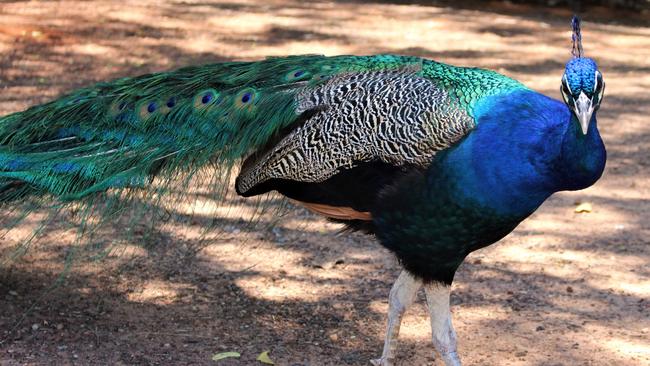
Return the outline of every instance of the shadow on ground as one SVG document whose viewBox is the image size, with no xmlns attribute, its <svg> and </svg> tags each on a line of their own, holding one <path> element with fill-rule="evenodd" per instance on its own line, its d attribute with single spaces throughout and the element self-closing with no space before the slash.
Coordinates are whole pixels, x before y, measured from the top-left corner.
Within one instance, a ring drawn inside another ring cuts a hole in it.
<svg viewBox="0 0 650 366">
<path fill-rule="evenodd" d="M 0 273 L 0 361 L 4 364 L 210 364 L 213 353 L 235 350 L 243 354 L 241 359 L 224 361 L 223 365 L 251 365 L 258 354 L 268 349 L 278 365 L 362 365 L 380 352 L 388 288 L 400 269 L 388 253 L 362 234 L 338 234 L 339 228 L 296 207 L 282 221 L 267 216 L 255 227 L 238 218 L 173 212 L 161 225 L 146 219 L 132 231 L 124 231 L 126 216 L 96 232 L 94 251 L 101 252 L 114 241 L 123 244 L 99 262 L 75 251 L 75 216 L 61 216 L 32 251 Z M 558 97 L 559 79 L 569 53 L 568 10 L 472 2 L 316 2 L 270 1 L 264 5 L 245 1 L 188 1 L 123 3 L 107 1 L 2 2 L 0 11 L 0 113 L 14 112 L 93 82 L 196 64 L 298 53 L 352 54 L 395 53 L 426 57 L 450 63 L 492 68 L 518 79 L 551 96 Z M 650 37 L 646 15 L 592 8 L 585 13 L 585 51 L 597 58 L 607 81 L 606 100 L 598 116 L 610 159 L 603 180 L 589 191 L 557 195 L 501 244 L 472 254 L 458 272 L 452 299 L 462 355 L 466 364 L 554 365 L 558 364 L 635 365 L 650 361 L 644 317 L 648 310 L 648 247 L 650 200 L 650 128 L 646 124 Z M 431 364 L 426 313 L 421 302 L 407 316 L 398 358 L 405 365 Z M 572 212 L 576 202 L 592 202 L 593 213 L 581 215 Z M 199 239 L 202 228 L 215 226 L 209 240 Z M 76 253 L 78 257 L 66 271 L 66 260 Z M 8 240 L 0 245 L 1 252 L 10 249 Z M 29 231 L 33 224 L 28 222 L 18 230 Z"/>
</svg>

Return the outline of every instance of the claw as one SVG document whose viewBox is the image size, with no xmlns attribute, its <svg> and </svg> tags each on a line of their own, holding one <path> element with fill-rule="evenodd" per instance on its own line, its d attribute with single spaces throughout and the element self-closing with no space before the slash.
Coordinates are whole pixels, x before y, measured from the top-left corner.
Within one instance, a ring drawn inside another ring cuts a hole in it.
<svg viewBox="0 0 650 366">
<path fill-rule="evenodd" d="M 459 357 L 456 351 L 445 354 L 442 354 L 441 357 L 444 362 L 445 366 L 461 366 L 461 362 Z"/>
<path fill-rule="evenodd" d="M 392 362 L 385 358 L 381 358 L 377 359 L 374 359 L 370 360 L 370 363 L 374 366 L 392 366 Z"/>
</svg>

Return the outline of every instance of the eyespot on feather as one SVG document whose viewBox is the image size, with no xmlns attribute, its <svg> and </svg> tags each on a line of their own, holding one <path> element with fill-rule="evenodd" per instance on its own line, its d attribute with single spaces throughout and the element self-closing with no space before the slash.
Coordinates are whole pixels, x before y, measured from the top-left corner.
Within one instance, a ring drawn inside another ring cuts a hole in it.
<svg viewBox="0 0 650 366">
<path fill-rule="evenodd" d="M 309 79 L 311 77 L 311 73 L 305 70 L 301 69 L 296 69 L 298 70 L 293 70 L 287 73 L 284 77 L 285 81 L 289 82 Z"/>
<path fill-rule="evenodd" d="M 84 99 L 80 96 L 78 96 L 76 97 L 71 99 L 66 102 L 65 105 L 68 106 L 77 104 L 83 100 Z"/>
<path fill-rule="evenodd" d="M 194 97 L 193 104 L 194 108 L 198 110 L 204 110 L 219 103 L 221 100 L 219 92 L 213 89 L 207 89 L 200 92 Z"/>
<path fill-rule="evenodd" d="M 166 114 L 176 107 L 178 103 L 178 99 L 174 96 L 173 96 L 166 99 L 163 99 L 164 103 L 161 104 L 160 111 L 162 114 Z"/>
<path fill-rule="evenodd" d="M 148 121 L 151 117 L 160 113 L 162 102 L 155 100 L 143 100 L 137 104 L 135 111 L 138 117 L 142 121 Z"/>
<path fill-rule="evenodd" d="M 128 102 L 124 100 L 114 100 L 109 107 L 109 114 L 113 117 L 115 117 L 126 110 L 128 106 Z"/>
<path fill-rule="evenodd" d="M 250 111 L 256 103 L 259 96 L 256 90 L 252 88 L 246 88 L 241 91 L 235 96 L 235 106 L 241 109 L 248 108 Z"/>
</svg>

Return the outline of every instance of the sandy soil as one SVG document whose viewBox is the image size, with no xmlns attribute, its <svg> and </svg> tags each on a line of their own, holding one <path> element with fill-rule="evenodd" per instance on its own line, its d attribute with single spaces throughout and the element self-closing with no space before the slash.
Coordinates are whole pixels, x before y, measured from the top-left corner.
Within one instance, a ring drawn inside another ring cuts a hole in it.
<svg viewBox="0 0 650 366">
<path fill-rule="evenodd" d="M 253 228 L 238 219 L 220 216 L 219 239 L 199 241 L 196 233 L 213 218 L 206 215 L 133 234 L 126 245 L 103 260 L 79 259 L 62 275 L 76 231 L 62 218 L 28 254 L 0 272 L 0 365 L 214 364 L 213 353 L 240 351 L 242 358 L 220 361 L 218 365 L 254 365 L 256 356 L 266 350 L 277 365 L 363 365 L 381 352 L 388 290 L 400 269 L 391 256 L 368 237 L 358 234 L 339 234 L 339 227 L 297 208 L 281 219 Z M 559 98 L 559 79 L 569 54 L 568 11 L 506 5 L 448 6 L 379 1 L 362 4 L 355 1 L 265 1 L 263 6 L 244 0 L 218 1 L 201 0 L 171 1 L 3 1 L 0 5 L 0 113 L 9 113 L 48 100 L 68 90 L 102 80 L 219 60 L 256 59 L 269 55 L 320 53 L 329 55 L 389 52 L 422 56 L 450 63 L 493 68 L 549 95 Z M 586 52 L 598 60 L 608 86 L 598 121 L 610 155 L 604 179 L 586 191 L 557 194 L 501 243 L 472 254 L 457 274 L 452 301 L 460 354 L 467 365 L 650 365 L 650 222 L 650 124 L 650 32 L 648 15 L 596 9 L 586 13 L 583 33 Z M 400 365 L 434 364 L 427 315 L 422 298 L 404 318 L 399 355 Z M 102 234 L 106 238 L 124 236 L 118 223 Z M 573 212 L 578 202 L 592 203 L 591 213 Z M 0 249 L 6 252 L 16 238 L 4 237 Z M 28 220 L 17 232 L 30 232 L 34 224 Z"/>
</svg>

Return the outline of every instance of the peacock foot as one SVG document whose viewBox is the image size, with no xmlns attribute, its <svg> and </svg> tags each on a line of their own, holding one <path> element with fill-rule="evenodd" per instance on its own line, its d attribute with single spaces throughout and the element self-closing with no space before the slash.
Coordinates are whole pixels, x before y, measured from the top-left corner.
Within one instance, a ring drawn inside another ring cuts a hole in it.
<svg viewBox="0 0 650 366">
<path fill-rule="evenodd" d="M 392 366 L 393 363 L 389 359 L 382 357 L 383 358 L 369 360 L 371 361 L 369 362 L 374 366 Z"/>
<path fill-rule="evenodd" d="M 461 366 L 461 361 L 456 351 L 444 354 L 441 354 L 441 357 L 445 365 L 446 366 Z"/>
</svg>

